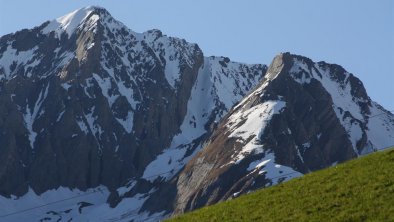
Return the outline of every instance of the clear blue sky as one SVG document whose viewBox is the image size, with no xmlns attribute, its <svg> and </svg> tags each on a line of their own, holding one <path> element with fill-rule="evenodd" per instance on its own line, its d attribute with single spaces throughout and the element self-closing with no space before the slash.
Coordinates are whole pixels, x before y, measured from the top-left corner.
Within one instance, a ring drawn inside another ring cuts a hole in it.
<svg viewBox="0 0 394 222">
<path fill-rule="evenodd" d="M 250 63 L 262 63 L 269 64 L 274 56 L 280 52 L 288 51 L 306 56 L 317 61 L 323 60 L 327 62 L 339 64 L 362 80 L 370 96 L 386 108 L 394 111 L 394 0 L 327 0 L 323 1 L 309 0 L 240 0 L 236 1 L 226 0 L 127 0 L 97 1 L 43 0 L 32 1 L 12 0 L 0 0 L 0 35 L 14 32 L 23 28 L 30 28 L 40 24 L 47 20 L 54 19 L 74 10 L 89 5 L 98 5 L 106 8 L 116 19 L 121 21 L 134 31 L 141 32 L 154 28 L 158 28 L 168 35 L 184 38 L 188 41 L 198 43 L 206 55 L 221 55 L 230 57 L 232 60 Z"/>
</svg>

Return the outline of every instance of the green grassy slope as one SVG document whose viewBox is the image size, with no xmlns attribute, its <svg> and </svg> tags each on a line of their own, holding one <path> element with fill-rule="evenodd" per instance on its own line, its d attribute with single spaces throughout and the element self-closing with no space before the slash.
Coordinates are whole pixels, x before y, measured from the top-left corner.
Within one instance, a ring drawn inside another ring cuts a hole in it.
<svg viewBox="0 0 394 222">
<path fill-rule="evenodd" d="M 336 166 L 331 168 L 315 172 L 279 185 L 257 191 L 230 201 L 223 202 L 213 206 L 207 207 L 170 219 L 169 221 L 272 221 L 394 221 L 394 148 L 384 151 L 368 155 Z"/>
</svg>

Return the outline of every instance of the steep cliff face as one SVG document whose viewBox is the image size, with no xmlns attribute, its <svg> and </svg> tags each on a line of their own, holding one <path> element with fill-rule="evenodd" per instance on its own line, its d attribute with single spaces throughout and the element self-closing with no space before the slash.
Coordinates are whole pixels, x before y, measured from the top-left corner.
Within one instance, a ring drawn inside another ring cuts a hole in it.
<svg viewBox="0 0 394 222">
<path fill-rule="evenodd" d="M 132 32 L 123 25 L 112 18 L 106 10 L 100 8 L 88 7 L 42 25 L 31 30 L 25 30 L 2 37 L 0 43 L 1 84 L 0 127 L 3 131 L 0 137 L 2 146 L 0 173 L 0 193 L 4 195 L 26 193 L 29 185 L 38 193 L 61 186 L 84 189 L 102 184 L 114 189 L 131 177 L 143 172 L 144 168 L 162 149 L 170 144 L 173 136 L 179 132 L 179 128 L 187 112 L 187 104 L 200 67 L 204 60 L 202 53 L 196 44 L 190 44 L 180 39 L 163 36 L 160 31 L 154 30 L 141 34 Z"/>
<path fill-rule="evenodd" d="M 233 108 L 212 134 L 203 150 L 192 159 L 181 173 L 177 182 L 176 213 L 187 211 L 234 197 L 251 190 L 267 186 L 356 157 L 362 154 L 394 144 L 394 116 L 369 99 L 360 80 L 337 65 L 327 64 L 323 62 L 315 63 L 307 58 L 286 53 L 278 56 L 274 59 L 267 72 L 264 79 L 254 92 L 249 95 Z M 373 132 L 380 131 L 377 126 L 384 128 L 380 139 Z"/>
</svg>

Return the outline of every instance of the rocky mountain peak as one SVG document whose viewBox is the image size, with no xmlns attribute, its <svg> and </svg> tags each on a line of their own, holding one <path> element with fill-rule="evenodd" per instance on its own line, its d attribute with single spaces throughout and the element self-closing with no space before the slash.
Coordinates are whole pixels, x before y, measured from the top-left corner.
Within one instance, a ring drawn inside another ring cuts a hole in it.
<svg viewBox="0 0 394 222">
<path fill-rule="evenodd" d="M 64 32 L 70 38 L 75 31 L 82 28 L 86 31 L 91 29 L 99 23 L 99 21 L 113 20 L 113 19 L 109 12 L 105 9 L 100 7 L 94 6 L 90 6 L 78 9 L 70 13 L 56 19 L 48 22 L 43 25 L 42 33 L 47 34 L 54 31 L 59 38 Z"/>
<path fill-rule="evenodd" d="M 338 65 L 321 62 L 314 62 L 308 58 L 288 53 L 282 53 L 274 58 L 263 79 L 256 88 L 231 110 L 212 134 L 205 146 L 184 168 L 177 182 L 177 201 L 175 212 L 183 212 L 230 198 L 257 188 L 269 186 L 299 175 L 323 168 L 388 146 L 394 143 L 394 116 L 372 101 L 367 95 L 361 81 Z M 376 135 L 377 131 L 385 135 Z M 378 130 L 381 126 L 385 130 Z"/>
<path fill-rule="evenodd" d="M 310 59 L 306 57 L 292 54 L 287 52 L 288 53 L 281 53 L 274 58 L 267 72 L 266 78 L 270 80 L 274 79 L 280 74 L 291 77 L 296 82 L 304 86 L 316 81 L 320 82 L 332 95 L 334 95 L 333 99 L 341 105 L 343 105 L 344 101 L 339 101 L 341 96 L 348 100 L 347 103 L 351 103 L 354 102 L 359 107 L 350 111 L 353 112 L 357 112 L 352 115 L 358 115 L 360 114 L 367 119 L 370 112 L 371 101 L 367 94 L 362 82 L 352 74 L 346 71 L 342 66 L 335 64 L 330 64 L 323 61 L 318 62 L 314 62 Z M 330 84 L 327 82 L 335 82 L 335 84 Z M 338 94 L 334 91 L 339 91 L 339 94 Z"/>
</svg>

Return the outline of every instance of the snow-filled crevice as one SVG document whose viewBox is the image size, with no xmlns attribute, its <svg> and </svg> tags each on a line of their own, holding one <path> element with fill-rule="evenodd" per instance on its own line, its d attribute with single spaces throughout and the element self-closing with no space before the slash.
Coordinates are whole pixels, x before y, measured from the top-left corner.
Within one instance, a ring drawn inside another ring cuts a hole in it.
<svg viewBox="0 0 394 222">
<path fill-rule="evenodd" d="M 49 83 L 48 83 L 45 89 L 40 92 L 39 96 L 33 106 L 34 107 L 29 107 L 29 103 L 30 102 L 26 101 L 26 108 L 23 114 L 24 121 L 26 128 L 27 129 L 29 133 L 29 137 L 30 145 L 33 150 L 34 146 L 34 145 L 37 134 L 38 133 L 34 131 L 33 126 L 35 121 L 39 116 L 39 111 L 41 111 L 42 105 L 46 98 L 48 94 Z"/>
</svg>

